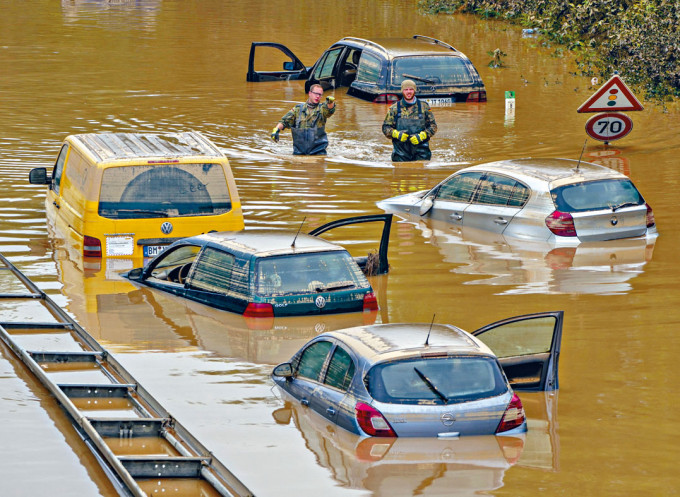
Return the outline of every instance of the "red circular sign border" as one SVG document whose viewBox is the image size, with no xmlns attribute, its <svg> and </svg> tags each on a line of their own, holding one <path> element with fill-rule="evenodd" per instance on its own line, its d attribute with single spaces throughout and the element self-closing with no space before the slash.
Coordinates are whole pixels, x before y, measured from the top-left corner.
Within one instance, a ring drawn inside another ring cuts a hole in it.
<svg viewBox="0 0 680 497">
<path fill-rule="evenodd" d="M 586 123 L 586 133 L 591 137 L 598 140 L 607 142 L 616 140 L 624 137 L 632 131 L 633 127 L 632 119 L 628 116 L 619 112 L 603 112 L 595 115 L 588 119 Z M 624 122 L 624 129 L 619 133 L 610 137 L 603 137 L 595 132 L 593 129 L 595 122 L 606 117 L 612 117 L 620 119 Z"/>
</svg>

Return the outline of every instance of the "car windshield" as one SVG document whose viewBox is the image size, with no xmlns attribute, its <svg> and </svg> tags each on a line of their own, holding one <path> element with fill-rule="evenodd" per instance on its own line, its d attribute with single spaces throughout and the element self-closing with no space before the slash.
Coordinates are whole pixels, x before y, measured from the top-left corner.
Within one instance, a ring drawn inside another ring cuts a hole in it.
<svg viewBox="0 0 680 497">
<path fill-rule="evenodd" d="M 403 80 L 408 79 L 414 80 L 417 86 L 432 85 L 469 85 L 473 83 L 473 78 L 468 67 L 462 59 L 454 56 L 422 56 L 418 57 L 406 57 L 396 58 L 393 63 L 392 84 L 396 85 L 400 85 Z"/>
<path fill-rule="evenodd" d="M 98 215 L 112 219 L 127 219 L 140 218 L 214 215 L 226 213 L 231 210 L 231 201 L 223 168 L 219 164 L 206 163 L 166 164 L 111 167 L 103 172 Z"/>
<path fill-rule="evenodd" d="M 551 195 L 557 209 L 563 212 L 577 212 L 607 209 L 617 209 L 632 206 L 643 205 L 645 201 L 629 179 L 617 179 L 615 180 L 604 180 L 575 183 L 557 187 L 551 191 Z"/>
<path fill-rule="evenodd" d="M 346 251 L 333 251 L 317 253 L 307 253 L 264 258 L 257 261 L 256 270 L 257 277 L 256 284 L 256 293 L 263 296 L 274 296 L 290 294 L 303 294 L 369 288 L 370 284 L 357 264 Z"/>
<path fill-rule="evenodd" d="M 377 364 L 369 372 L 366 378 L 368 391 L 374 399 L 380 402 L 395 404 L 452 404 L 471 401 L 500 395 L 506 392 L 508 388 L 497 361 L 491 357 L 471 356 L 446 356 L 444 357 L 423 357 Z"/>
</svg>

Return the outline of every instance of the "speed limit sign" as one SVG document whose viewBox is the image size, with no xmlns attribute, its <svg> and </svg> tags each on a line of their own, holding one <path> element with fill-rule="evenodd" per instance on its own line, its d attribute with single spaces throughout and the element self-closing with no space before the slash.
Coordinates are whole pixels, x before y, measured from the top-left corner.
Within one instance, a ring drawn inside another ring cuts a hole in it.
<svg viewBox="0 0 680 497">
<path fill-rule="evenodd" d="M 619 139 L 627 135 L 633 129 L 633 122 L 627 115 L 615 112 L 598 113 L 586 122 L 586 131 L 589 136 L 598 140 L 607 142 Z"/>
</svg>

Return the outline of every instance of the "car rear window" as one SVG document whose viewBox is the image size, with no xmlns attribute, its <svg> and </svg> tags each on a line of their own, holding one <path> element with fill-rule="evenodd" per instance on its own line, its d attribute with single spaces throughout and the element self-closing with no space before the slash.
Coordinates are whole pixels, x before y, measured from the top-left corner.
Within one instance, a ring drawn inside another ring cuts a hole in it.
<svg viewBox="0 0 680 497">
<path fill-rule="evenodd" d="M 396 58 L 393 63 L 392 84 L 396 85 L 400 85 L 403 80 L 408 79 L 414 80 L 417 86 L 424 85 L 468 85 L 473 84 L 474 79 L 466 63 L 460 58 L 453 56 L 421 56 L 417 57 L 408 57 Z"/>
<path fill-rule="evenodd" d="M 98 212 L 100 216 L 115 219 L 217 215 L 231 211 L 231 202 L 228 187 L 223 168 L 220 164 L 208 163 L 193 163 L 191 164 L 174 164 L 140 165 L 107 168 L 103 174 Z"/>
<path fill-rule="evenodd" d="M 270 257 L 259 259 L 256 264 L 256 294 L 263 296 L 276 296 L 290 294 L 304 294 L 320 292 L 369 288 L 370 284 L 350 254 L 344 250 L 318 253 L 298 254 L 286 256 Z"/>
<path fill-rule="evenodd" d="M 631 181 L 627 179 L 616 179 L 614 180 L 602 180 L 569 184 L 555 188 L 551 191 L 551 195 L 557 209 L 563 212 L 574 212 L 618 208 L 629 206 L 643 205 L 645 201 Z"/>
<path fill-rule="evenodd" d="M 493 358 L 476 356 L 448 356 L 450 357 L 415 358 L 378 364 L 369 371 L 366 378 L 368 391 L 374 399 L 380 402 L 396 404 L 452 404 L 471 401 L 501 395 L 509 389 L 497 361 Z"/>
</svg>

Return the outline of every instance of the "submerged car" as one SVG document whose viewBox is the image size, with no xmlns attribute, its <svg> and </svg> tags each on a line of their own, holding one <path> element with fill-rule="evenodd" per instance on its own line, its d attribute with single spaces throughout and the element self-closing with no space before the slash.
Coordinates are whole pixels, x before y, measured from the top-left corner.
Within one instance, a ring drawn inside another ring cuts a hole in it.
<svg viewBox="0 0 680 497">
<path fill-rule="evenodd" d="M 247 230 L 239 232 L 215 232 L 187 238 L 174 243 L 142 268 L 136 268 L 122 275 L 133 281 L 214 307 L 242 314 L 247 317 L 267 317 L 371 311 L 378 308 L 377 299 L 363 271 L 369 274 L 382 274 L 388 271 L 387 252 L 392 215 L 381 214 L 354 217 L 334 221 L 305 234 L 280 230 Z M 384 222 L 379 253 L 360 258 L 353 258 L 345 248 L 315 236 L 336 227 L 365 222 Z"/>
<path fill-rule="evenodd" d="M 379 39 L 372 40 L 350 37 L 343 38 L 327 49 L 313 66 L 307 68 L 292 51 L 283 45 L 271 42 L 252 42 L 246 81 L 253 82 L 287 80 L 306 80 L 304 91 L 308 92 L 312 84 L 319 84 L 325 89 L 349 87 L 347 94 L 377 103 L 393 103 L 401 98 L 401 83 L 406 79 L 412 79 L 417 85 L 416 95 L 431 105 L 450 105 L 456 102 L 485 102 L 487 98 L 484 84 L 478 72 L 468 57 L 452 46 L 435 38 L 415 34 L 412 38 Z M 285 59 L 282 70 L 255 71 L 257 48 L 273 48 L 281 51 Z"/>
<path fill-rule="evenodd" d="M 385 211 L 419 216 L 447 222 L 452 225 L 475 228 L 522 239 L 542 240 L 571 246 L 588 241 L 600 241 L 639 237 L 655 237 L 657 233 L 653 211 L 630 179 L 623 174 L 603 166 L 569 159 L 550 158 L 546 159 L 522 159 L 506 160 L 477 165 L 459 170 L 431 189 L 398 196 L 381 201 L 377 205 Z"/>
<path fill-rule="evenodd" d="M 324 333 L 311 340 L 287 362 L 274 367 L 272 379 L 286 394 L 346 430 L 364 436 L 396 437 L 413 436 L 455 437 L 464 435 L 513 434 L 526 431 L 526 420 L 522 404 L 514 390 L 552 390 L 558 388 L 558 363 L 562 333 L 563 311 L 518 316 L 488 325 L 470 334 L 454 326 L 427 324 L 388 324 L 359 327 Z"/>
</svg>

